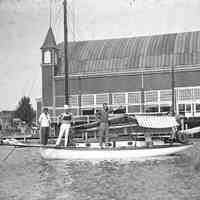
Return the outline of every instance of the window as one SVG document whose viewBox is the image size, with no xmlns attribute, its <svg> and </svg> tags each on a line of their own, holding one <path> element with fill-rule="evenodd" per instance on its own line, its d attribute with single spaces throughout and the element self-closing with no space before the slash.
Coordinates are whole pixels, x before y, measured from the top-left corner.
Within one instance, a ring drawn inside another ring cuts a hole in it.
<svg viewBox="0 0 200 200">
<path fill-rule="evenodd" d="M 194 98 L 195 100 L 200 99 L 200 88 L 194 88 L 193 91 Z"/>
<path fill-rule="evenodd" d="M 85 115 L 94 115 L 95 113 L 95 109 L 94 108 L 90 109 L 92 108 L 86 108 L 82 110 L 82 114 Z"/>
<path fill-rule="evenodd" d="M 93 106 L 94 104 L 94 95 L 92 94 L 88 94 L 86 95 L 82 95 L 82 100 L 81 98 L 82 102 L 82 106 Z"/>
<path fill-rule="evenodd" d="M 185 113 L 185 105 L 183 104 L 179 104 L 178 106 L 179 114 L 180 114 L 184 115 Z"/>
<path fill-rule="evenodd" d="M 55 53 L 55 57 L 54 55 L 55 60 L 55 64 L 58 64 L 58 57 L 56 51 Z"/>
<path fill-rule="evenodd" d="M 195 104 L 196 113 L 200 113 L 200 104 L 196 103 L 198 104 Z"/>
<path fill-rule="evenodd" d="M 172 108 L 168 105 L 160 105 L 160 112 L 165 112 L 169 113 L 170 112 L 170 108 Z"/>
<path fill-rule="evenodd" d="M 107 94 L 96 94 L 96 105 L 102 105 L 104 103 L 109 103 L 109 95 Z"/>
<path fill-rule="evenodd" d="M 191 113 L 191 104 L 186 104 L 186 109 L 185 109 L 187 113 Z"/>
<path fill-rule="evenodd" d="M 70 106 L 74 107 L 78 106 L 78 95 L 70 95 L 70 100 L 69 98 L 70 102 Z"/>
<path fill-rule="evenodd" d="M 130 92 L 132 93 L 128 93 L 128 104 L 140 104 L 141 100 L 141 93 L 139 92 Z"/>
<path fill-rule="evenodd" d="M 128 113 L 139 113 L 140 111 L 140 105 L 132 105 L 128 106 Z"/>
<path fill-rule="evenodd" d="M 121 106 L 120 107 L 114 110 L 113 111 L 114 114 L 117 114 L 126 113 L 126 107 L 124 106 L 125 107 Z"/>
<path fill-rule="evenodd" d="M 172 97 L 172 91 L 170 90 L 161 90 L 160 93 L 160 101 L 163 102 L 167 101 L 171 101 Z"/>
<path fill-rule="evenodd" d="M 112 96 L 113 104 L 116 104 L 121 105 L 125 104 L 125 93 L 113 93 Z"/>
<path fill-rule="evenodd" d="M 51 54 L 50 50 L 46 50 L 45 52 L 44 50 L 44 63 L 47 64 L 51 63 Z"/>
<path fill-rule="evenodd" d="M 145 91 L 145 103 L 152 102 L 157 102 L 158 100 L 158 91 Z"/>
<path fill-rule="evenodd" d="M 190 100 L 193 98 L 192 91 L 192 89 L 188 88 L 186 89 L 178 89 L 178 99 L 179 101 Z"/>
<path fill-rule="evenodd" d="M 147 112 L 151 113 L 154 112 L 158 112 L 159 111 L 158 106 L 159 105 L 147 105 L 149 106 L 145 106 L 145 112 L 149 113 Z"/>
</svg>

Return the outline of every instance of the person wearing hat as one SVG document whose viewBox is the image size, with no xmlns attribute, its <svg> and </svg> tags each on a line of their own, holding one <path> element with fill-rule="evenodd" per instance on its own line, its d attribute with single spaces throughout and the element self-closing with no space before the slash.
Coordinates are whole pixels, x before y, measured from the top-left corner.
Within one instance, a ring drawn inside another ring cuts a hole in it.
<svg viewBox="0 0 200 200">
<path fill-rule="evenodd" d="M 50 129 L 51 121 L 50 116 L 48 112 L 48 108 L 44 108 L 42 113 L 41 114 L 39 118 L 40 128 L 40 140 L 42 145 L 47 145 L 48 141 L 48 138 Z"/>
<path fill-rule="evenodd" d="M 67 146 L 68 142 L 68 137 L 71 124 L 72 117 L 72 113 L 69 112 L 69 107 L 68 105 L 64 105 L 64 112 L 59 116 L 59 120 L 61 123 L 60 129 L 59 136 L 56 142 L 56 146 L 59 146 L 61 142 L 63 136 L 65 133 L 65 144 L 64 142 L 65 147 Z"/>
</svg>

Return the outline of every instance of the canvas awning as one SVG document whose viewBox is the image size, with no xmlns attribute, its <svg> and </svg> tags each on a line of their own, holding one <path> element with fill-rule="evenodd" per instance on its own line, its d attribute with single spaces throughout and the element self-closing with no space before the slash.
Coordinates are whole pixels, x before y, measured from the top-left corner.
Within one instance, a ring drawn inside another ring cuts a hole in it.
<svg viewBox="0 0 200 200">
<path fill-rule="evenodd" d="M 175 127 L 179 125 L 176 120 L 175 117 L 167 116 L 135 116 L 135 117 L 137 121 L 139 126 L 146 128 L 170 128 Z"/>
</svg>

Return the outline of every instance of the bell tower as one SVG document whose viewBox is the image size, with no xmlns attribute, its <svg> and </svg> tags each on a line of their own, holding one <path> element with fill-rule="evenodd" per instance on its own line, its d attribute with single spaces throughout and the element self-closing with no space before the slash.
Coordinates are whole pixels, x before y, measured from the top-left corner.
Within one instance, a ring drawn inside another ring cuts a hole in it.
<svg viewBox="0 0 200 200">
<path fill-rule="evenodd" d="M 48 107 L 52 116 L 54 116 L 56 115 L 55 108 L 55 82 L 54 78 L 55 72 L 55 68 L 57 64 L 57 60 L 58 50 L 56 44 L 55 38 L 51 27 L 49 27 L 49 28 L 44 41 L 41 47 L 42 58 L 41 60 L 42 80 L 42 103 L 43 107 Z"/>
</svg>

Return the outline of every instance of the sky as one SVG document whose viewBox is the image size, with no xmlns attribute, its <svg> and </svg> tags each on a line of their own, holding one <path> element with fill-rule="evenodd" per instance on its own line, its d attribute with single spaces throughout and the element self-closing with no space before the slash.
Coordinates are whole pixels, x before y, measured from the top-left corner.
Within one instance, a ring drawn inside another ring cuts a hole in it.
<svg viewBox="0 0 200 200">
<path fill-rule="evenodd" d="M 21 97 L 24 96 L 30 96 L 32 105 L 35 107 L 35 99 L 41 97 L 41 53 L 40 48 L 51 23 L 57 43 L 63 41 L 63 15 L 62 4 L 63 0 L 0 0 L 0 94 L 0 110 L 12 110 L 16 108 Z M 182 32 L 200 30 L 200 0 L 68 0 L 68 12 L 69 40 L 89 40 L 111 38 L 127 37 L 178 32 Z"/>
</svg>

